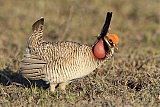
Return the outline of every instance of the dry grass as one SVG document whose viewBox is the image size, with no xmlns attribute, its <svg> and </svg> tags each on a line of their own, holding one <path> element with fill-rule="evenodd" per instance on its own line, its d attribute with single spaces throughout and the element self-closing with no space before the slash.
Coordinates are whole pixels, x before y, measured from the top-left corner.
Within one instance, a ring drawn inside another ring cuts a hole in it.
<svg viewBox="0 0 160 107">
<path fill-rule="evenodd" d="M 0 1 L 0 78 L 0 105 L 3 106 L 105 106 L 156 106 L 160 106 L 160 24 L 159 26 L 160 16 L 159 8 L 160 4 L 159 0 L 145 0 L 137 1 L 133 0 L 127 1 L 121 0 L 117 1 L 109 0 L 108 1 L 104 0 L 87 0 L 83 1 L 79 0 L 71 0 L 63 1 L 65 0 L 43 1 L 23 1 L 19 0 L 15 1 Z M 113 16 L 111 26 L 112 28 L 111 33 L 115 33 L 120 37 L 119 50 L 110 61 L 106 63 L 101 67 L 86 77 L 75 81 L 67 86 L 66 94 L 61 93 L 58 88 L 55 93 L 51 93 L 47 87 L 49 87 L 42 81 L 29 81 L 17 74 L 17 71 L 19 67 L 19 62 L 25 52 L 25 43 L 31 33 L 31 25 L 38 19 L 43 16 L 45 19 L 45 38 L 51 41 L 66 40 L 73 41 L 90 45 L 94 43 L 96 36 L 100 31 L 104 21 L 105 17 L 107 11 L 113 11 Z"/>
</svg>

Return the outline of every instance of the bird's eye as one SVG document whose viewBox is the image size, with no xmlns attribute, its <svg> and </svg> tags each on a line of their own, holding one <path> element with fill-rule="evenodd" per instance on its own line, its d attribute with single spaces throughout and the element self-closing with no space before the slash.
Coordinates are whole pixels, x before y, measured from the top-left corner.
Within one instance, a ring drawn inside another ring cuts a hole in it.
<svg viewBox="0 0 160 107">
<path fill-rule="evenodd" d="M 113 44 L 112 40 L 110 39 L 109 38 L 109 43 L 112 44 Z"/>
</svg>

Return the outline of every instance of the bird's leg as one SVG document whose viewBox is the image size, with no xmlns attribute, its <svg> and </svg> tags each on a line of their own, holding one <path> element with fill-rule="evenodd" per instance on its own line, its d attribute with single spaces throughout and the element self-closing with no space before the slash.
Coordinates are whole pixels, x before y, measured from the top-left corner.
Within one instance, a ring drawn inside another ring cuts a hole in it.
<svg viewBox="0 0 160 107">
<path fill-rule="evenodd" d="M 50 91 L 53 92 L 55 91 L 55 87 L 58 85 L 54 83 L 50 83 Z"/>
<path fill-rule="evenodd" d="M 66 83 L 61 83 L 59 84 L 60 90 L 63 90 L 61 91 L 66 92 L 65 87 L 66 89 L 66 85 L 69 83 L 64 82 Z"/>
</svg>

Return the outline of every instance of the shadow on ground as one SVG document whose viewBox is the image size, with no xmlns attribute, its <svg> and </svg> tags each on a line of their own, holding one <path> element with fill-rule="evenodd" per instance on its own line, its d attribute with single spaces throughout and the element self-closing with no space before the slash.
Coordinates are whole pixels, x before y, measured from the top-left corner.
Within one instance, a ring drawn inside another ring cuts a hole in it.
<svg viewBox="0 0 160 107">
<path fill-rule="evenodd" d="M 42 80 L 29 80 L 25 78 L 21 75 L 18 73 L 12 72 L 12 70 L 8 67 L 5 68 L 1 70 L 0 71 L 0 84 L 4 85 L 2 86 L 16 85 L 18 87 L 24 87 L 29 88 L 34 86 L 38 87 L 42 87 L 43 89 L 47 89 L 49 86 L 49 84 L 47 84 Z"/>
</svg>

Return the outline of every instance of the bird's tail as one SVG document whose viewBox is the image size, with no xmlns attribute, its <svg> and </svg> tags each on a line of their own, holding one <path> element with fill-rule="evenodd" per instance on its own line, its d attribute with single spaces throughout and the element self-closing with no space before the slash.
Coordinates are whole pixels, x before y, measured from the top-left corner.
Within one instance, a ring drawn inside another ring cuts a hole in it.
<svg viewBox="0 0 160 107">
<path fill-rule="evenodd" d="M 32 25 L 32 30 L 33 32 L 28 41 L 27 40 L 27 44 L 26 48 L 31 49 L 29 48 L 35 47 L 44 41 L 43 37 L 44 23 L 44 18 L 42 18 L 38 20 Z"/>
</svg>

